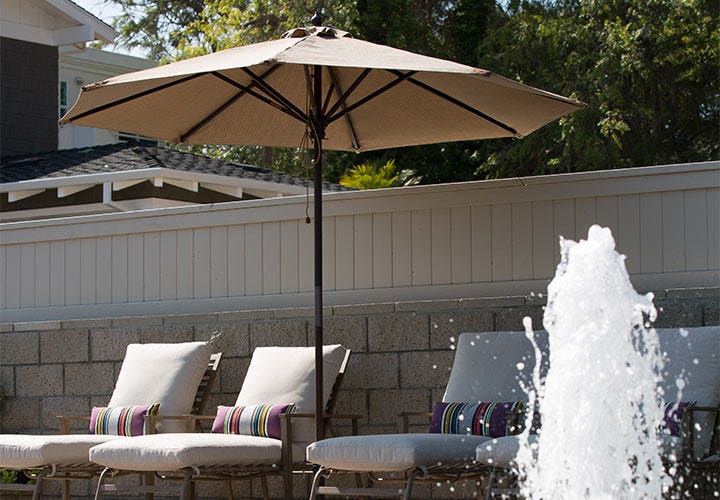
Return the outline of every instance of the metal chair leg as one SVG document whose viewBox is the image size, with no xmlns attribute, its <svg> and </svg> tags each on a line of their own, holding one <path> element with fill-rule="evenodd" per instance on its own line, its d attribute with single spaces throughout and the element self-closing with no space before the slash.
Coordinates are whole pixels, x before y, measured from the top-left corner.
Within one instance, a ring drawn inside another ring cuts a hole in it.
<svg viewBox="0 0 720 500">
<path fill-rule="evenodd" d="M 36 481 L 35 488 L 33 489 L 33 493 L 32 500 L 40 500 L 42 493 L 43 482 L 45 470 L 41 470 L 37 475 L 35 479 Z"/>
<path fill-rule="evenodd" d="M 409 475 L 406 484 L 404 492 L 403 497 L 404 500 L 409 500 L 411 496 L 414 480 L 418 472 L 415 468 Z"/>
<path fill-rule="evenodd" d="M 94 499 L 97 500 L 100 498 L 100 494 L 102 489 L 103 482 L 105 478 L 106 474 L 110 469 L 111 468 L 105 468 L 101 473 L 99 476 L 96 488 L 96 491 Z"/>
<path fill-rule="evenodd" d="M 323 467 L 319 467 L 314 475 L 312 483 L 310 495 L 308 500 L 315 500 L 322 481 L 321 482 L 321 478 L 325 470 Z"/>
<path fill-rule="evenodd" d="M 185 474 L 182 485 L 180 500 L 192 500 L 194 497 L 194 492 L 192 487 L 193 485 L 191 478 L 192 472 L 188 470 Z"/>
<path fill-rule="evenodd" d="M 232 481 L 229 480 L 225 482 L 226 488 L 226 490 L 227 500 L 234 500 L 234 498 L 232 486 Z"/>
<path fill-rule="evenodd" d="M 264 500 L 270 500 L 269 492 L 268 487 L 267 480 L 266 476 L 261 476 L 260 478 L 261 486 L 263 497 Z"/>
</svg>

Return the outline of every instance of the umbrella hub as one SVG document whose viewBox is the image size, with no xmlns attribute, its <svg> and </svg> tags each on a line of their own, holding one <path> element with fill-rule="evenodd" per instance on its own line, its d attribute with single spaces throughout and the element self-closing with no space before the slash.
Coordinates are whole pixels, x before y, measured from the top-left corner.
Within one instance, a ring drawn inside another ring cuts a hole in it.
<svg viewBox="0 0 720 500">
<path fill-rule="evenodd" d="M 340 38 L 347 37 L 352 38 L 352 35 L 348 32 L 336 28 L 332 26 L 307 26 L 303 27 L 299 27 L 291 29 L 282 34 L 280 38 L 302 38 L 310 36 L 319 36 L 325 38 Z"/>
</svg>

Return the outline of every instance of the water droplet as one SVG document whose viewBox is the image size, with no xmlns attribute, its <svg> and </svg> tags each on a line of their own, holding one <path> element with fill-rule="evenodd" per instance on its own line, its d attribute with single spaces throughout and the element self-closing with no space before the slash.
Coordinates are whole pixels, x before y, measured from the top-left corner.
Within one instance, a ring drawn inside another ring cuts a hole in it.
<svg viewBox="0 0 720 500">
<path fill-rule="evenodd" d="M 687 337 L 689 333 L 687 329 L 680 328 L 679 332 L 682 337 Z"/>
<path fill-rule="evenodd" d="M 470 344 L 471 346 L 475 346 L 475 341 L 471 341 Z"/>
<path fill-rule="evenodd" d="M 524 363 L 520 362 L 519 361 L 516 365 L 516 367 L 518 371 L 522 371 L 523 370 L 525 366 Z"/>
<path fill-rule="evenodd" d="M 433 365 L 432 368 L 433 369 L 437 369 L 437 365 Z"/>
<path fill-rule="evenodd" d="M 697 365 L 699 364 L 699 360 L 696 358 L 695 358 L 692 360 L 693 364 Z"/>
<path fill-rule="evenodd" d="M 451 343 L 454 343 L 455 341 L 455 337 L 451 336 L 449 339 Z"/>
<path fill-rule="evenodd" d="M 679 390 L 685 389 L 684 388 L 686 384 L 685 381 L 681 378 L 677 378 L 675 382 Z"/>
</svg>

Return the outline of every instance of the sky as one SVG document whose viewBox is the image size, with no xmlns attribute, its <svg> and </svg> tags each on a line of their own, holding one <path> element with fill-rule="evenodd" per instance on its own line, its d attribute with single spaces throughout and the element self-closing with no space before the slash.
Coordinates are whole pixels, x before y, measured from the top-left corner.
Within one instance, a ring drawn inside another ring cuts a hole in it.
<svg viewBox="0 0 720 500">
<path fill-rule="evenodd" d="M 83 8 L 111 26 L 113 25 L 114 18 L 122 14 L 121 9 L 112 3 L 108 3 L 104 0 L 71 0 L 76 4 Z M 130 50 L 126 48 L 114 45 L 104 46 L 103 50 L 125 54 L 127 54 L 138 57 L 145 57 L 145 53 L 139 49 Z"/>
</svg>

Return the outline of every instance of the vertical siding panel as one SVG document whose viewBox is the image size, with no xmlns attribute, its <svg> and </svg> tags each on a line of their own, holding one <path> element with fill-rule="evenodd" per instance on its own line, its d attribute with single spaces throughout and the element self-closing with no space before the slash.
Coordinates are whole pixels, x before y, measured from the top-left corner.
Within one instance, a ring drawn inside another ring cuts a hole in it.
<svg viewBox="0 0 720 500">
<path fill-rule="evenodd" d="M 335 232 L 336 248 L 335 252 L 336 260 L 336 289 L 341 290 L 348 290 L 354 288 L 354 259 L 355 261 L 354 251 L 355 245 L 354 238 L 353 215 L 348 216 L 339 216 L 335 217 Z"/>
<path fill-rule="evenodd" d="M 193 232 L 193 298 L 209 298 L 211 290 L 211 272 L 210 239 L 210 232 L 209 228 L 196 228 Z"/>
<path fill-rule="evenodd" d="M 492 207 L 492 281 L 506 281 L 512 279 L 512 230 L 511 226 L 512 222 L 512 209 L 510 204 L 499 204 Z"/>
<path fill-rule="evenodd" d="M 451 209 L 451 244 L 452 252 L 451 263 L 452 283 L 470 283 L 472 279 L 471 240 L 472 235 L 471 226 L 471 211 L 470 207 L 458 207 Z"/>
<path fill-rule="evenodd" d="M 178 298 L 178 233 L 175 231 L 164 231 L 160 233 L 160 300 L 174 300 Z"/>
<path fill-rule="evenodd" d="M 677 272 L 685 270 L 685 264 L 684 243 L 685 239 L 684 220 L 684 199 L 682 191 L 662 192 L 662 237 L 663 253 L 662 251 L 663 264 L 662 268 L 664 272 Z"/>
<path fill-rule="evenodd" d="M 64 279 L 65 283 L 65 305 L 76 305 L 81 304 L 81 271 L 82 253 L 80 240 L 75 239 L 65 241 L 65 275 Z"/>
<path fill-rule="evenodd" d="M 176 252 L 177 256 L 176 281 L 177 299 L 186 299 L 193 298 L 194 294 L 194 233 L 193 229 L 183 229 L 176 232 L 177 245 Z"/>
<path fill-rule="evenodd" d="M 575 218 L 575 235 L 577 240 L 582 239 L 587 239 L 588 230 L 592 225 L 597 223 L 597 200 L 593 197 L 588 198 L 580 198 L 575 200 L 575 209 L 576 213 Z"/>
<path fill-rule="evenodd" d="M 403 211 L 392 213 L 392 286 L 399 287 L 412 285 L 412 273 L 411 266 L 412 262 L 411 249 L 411 216 L 409 211 Z"/>
<path fill-rule="evenodd" d="M 530 202 L 514 203 L 511 208 L 512 214 L 512 276 L 514 280 L 524 280 L 531 279 L 533 275 L 533 256 L 531 255 L 533 250 L 532 239 L 532 206 Z"/>
<path fill-rule="evenodd" d="M 128 266 L 129 259 L 128 250 L 128 235 L 112 236 L 112 303 L 123 303 L 128 302 L 129 269 Z"/>
<path fill-rule="evenodd" d="M 60 306 L 65 305 L 65 241 L 54 241 L 50 243 L 50 306 Z"/>
<path fill-rule="evenodd" d="M 684 192 L 684 214 L 685 232 L 684 245 L 686 268 L 687 271 L 699 271 L 708 269 L 708 221 L 707 190 L 689 190 Z"/>
<path fill-rule="evenodd" d="M 610 229 L 615 239 L 617 240 L 618 234 L 618 196 L 605 196 L 597 198 L 597 223 L 602 226 Z"/>
<path fill-rule="evenodd" d="M 20 308 L 31 308 L 35 306 L 35 274 L 36 269 L 35 256 L 35 245 L 32 243 L 25 243 L 20 246 Z"/>
<path fill-rule="evenodd" d="M 720 189 L 708 189 L 707 195 L 708 215 L 708 223 L 707 227 L 708 241 L 708 269 L 720 270 Z"/>
<path fill-rule="evenodd" d="M 80 243 L 81 249 L 81 269 L 80 298 L 82 304 L 96 304 L 96 292 L 95 288 L 96 282 L 96 259 L 97 255 L 96 240 L 92 238 L 83 238 Z"/>
<path fill-rule="evenodd" d="M 245 229 L 243 225 L 236 225 L 228 227 L 228 292 L 229 296 L 241 296 L 245 295 Z"/>
<path fill-rule="evenodd" d="M 575 200 L 571 199 L 553 200 L 554 209 L 553 220 L 554 254 L 553 262 L 559 262 L 560 258 L 560 247 L 559 242 L 561 236 L 566 239 L 576 239 L 575 224 Z"/>
<path fill-rule="evenodd" d="M 128 302 L 142 302 L 144 299 L 144 239 L 142 234 L 129 234 L 128 239 Z"/>
<path fill-rule="evenodd" d="M 382 288 L 392 286 L 392 275 L 393 271 L 392 264 L 392 215 L 389 213 L 378 213 L 373 215 L 373 280 L 374 288 Z"/>
<path fill-rule="evenodd" d="M 421 285 L 428 285 L 432 283 L 432 266 L 431 262 L 432 256 L 432 217 L 430 209 L 412 211 L 411 216 L 412 274 L 412 284 L 416 286 Z"/>
<path fill-rule="evenodd" d="M 210 231 L 211 251 L 211 297 L 228 297 L 228 251 L 227 226 L 212 227 Z"/>
<path fill-rule="evenodd" d="M 7 275 L 6 269 L 7 261 L 7 253 L 5 245 L 0 245 L 0 309 L 7 309 L 6 295 Z"/>
<path fill-rule="evenodd" d="M 532 260 L 533 278 L 538 279 L 544 279 L 553 277 L 555 267 L 554 256 L 554 247 L 558 244 L 553 229 L 553 201 L 539 201 L 532 203 Z"/>
<path fill-rule="evenodd" d="M 145 301 L 156 301 L 160 299 L 160 232 L 150 232 L 143 235 L 143 244 L 144 278 L 143 282 L 144 298 Z"/>
<path fill-rule="evenodd" d="M 490 282 L 492 279 L 492 238 L 491 207 L 487 206 L 477 206 L 471 208 L 471 242 L 472 264 L 472 283 Z"/>
<path fill-rule="evenodd" d="M 112 242 L 111 237 L 98 237 L 96 244 L 97 254 L 96 267 L 96 302 L 104 304 L 112 302 Z"/>
<path fill-rule="evenodd" d="M 245 225 L 245 246 L 246 250 L 245 257 L 245 264 L 246 282 L 245 287 L 247 295 L 261 295 L 263 288 L 263 267 L 262 226 L 261 222 Z"/>
<path fill-rule="evenodd" d="M 35 307 L 44 307 L 50 305 L 50 246 L 49 242 L 40 242 L 35 245 Z"/>
<path fill-rule="evenodd" d="M 298 246 L 299 242 L 298 225 L 298 220 L 290 220 L 280 222 L 280 289 L 281 293 L 295 293 L 299 291 L 299 259 Z"/>
<path fill-rule="evenodd" d="M 275 294 L 280 292 L 280 222 L 262 223 L 262 250 L 263 254 L 262 265 L 262 270 L 263 274 L 262 279 L 263 284 L 262 293 L 267 294 Z"/>
<path fill-rule="evenodd" d="M 448 208 L 438 208 L 431 211 L 431 276 L 433 284 L 446 284 L 451 283 L 452 277 L 451 258 L 452 254 L 451 217 L 451 210 Z M 412 256 L 409 252 L 405 258 Z"/>
<path fill-rule="evenodd" d="M 662 254 L 663 235 L 662 220 L 662 197 L 661 193 L 650 193 L 640 195 L 640 238 L 641 273 L 655 273 L 662 272 L 662 265 L 663 261 Z"/>
<path fill-rule="evenodd" d="M 372 254 L 373 250 L 372 227 L 372 214 L 363 214 L 354 216 L 354 233 L 353 237 L 354 241 L 354 277 L 355 289 L 365 289 L 372 288 L 372 271 L 373 265 Z"/>
<path fill-rule="evenodd" d="M 640 273 L 641 254 L 640 249 L 640 204 L 639 195 L 635 194 L 626 195 L 620 196 L 618 200 L 618 230 L 616 240 L 616 248 L 618 252 L 627 256 L 625 263 L 627 271 L 631 274 Z"/>
<path fill-rule="evenodd" d="M 313 291 L 314 287 L 314 262 L 313 258 L 314 252 L 314 242 L 313 244 L 314 229 L 313 224 L 302 221 L 298 223 L 298 234 L 299 242 L 298 246 L 299 264 L 299 271 L 300 291 Z"/>
<path fill-rule="evenodd" d="M 322 257 L 323 281 L 322 285 L 324 290 L 336 290 L 336 264 L 335 251 L 336 247 L 335 224 L 335 217 L 324 217 L 322 223 Z M 314 261 L 314 253 L 313 255 L 313 263 Z"/>
<path fill-rule="evenodd" d="M 4 283 L 7 307 L 11 309 L 20 308 L 20 282 L 21 276 L 20 272 L 21 266 L 21 250 L 20 245 L 8 245 L 6 251 L 6 258 L 5 283 Z"/>
</svg>

